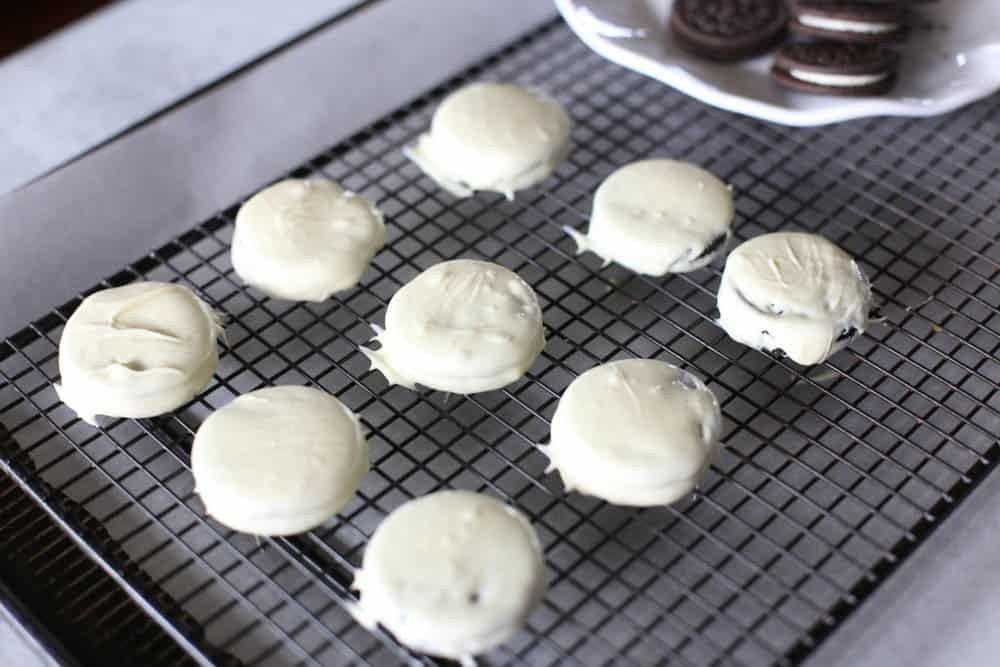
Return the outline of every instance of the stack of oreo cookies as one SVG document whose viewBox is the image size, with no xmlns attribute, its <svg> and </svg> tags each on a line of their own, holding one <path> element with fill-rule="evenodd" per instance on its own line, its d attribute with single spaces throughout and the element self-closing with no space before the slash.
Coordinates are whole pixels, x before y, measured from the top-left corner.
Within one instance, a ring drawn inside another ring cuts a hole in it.
<svg viewBox="0 0 1000 667">
<path fill-rule="evenodd" d="M 773 79 L 781 85 L 804 92 L 846 96 L 862 96 L 884 94 L 895 84 L 901 56 L 889 46 L 907 39 L 908 31 L 908 10 L 910 4 L 935 0 L 674 0 L 669 28 L 675 44 L 686 51 L 701 58 L 718 62 L 732 62 L 764 54 L 782 42 L 788 33 L 792 37 L 778 49 L 772 68 Z"/>
<path fill-rule="evenodd" d="M 901 57 L 889 46 L 907 38 L 907 2 L 903 0 L 790 0 L 791 19 L 788 27 L 794 38 L 778 49 L 772 68 L 772 76 L 776 82 L 791 89 L 813 93 L 846 96 L 863 96 L 884 94 L 894 86 Z"/>
</svg>

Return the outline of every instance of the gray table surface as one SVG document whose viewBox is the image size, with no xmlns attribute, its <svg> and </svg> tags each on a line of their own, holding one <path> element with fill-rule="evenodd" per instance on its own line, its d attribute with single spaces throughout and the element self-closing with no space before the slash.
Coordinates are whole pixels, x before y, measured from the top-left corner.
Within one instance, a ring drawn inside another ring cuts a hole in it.
<svg viewBox="0 0 1000 667">
<path fill-rule="evenodd" d="M 164 107 L 325 20 L 358 0 L 297 0 L 288 3 L 271 0 L 125 0 L 113 4 L 38 43 L 0 61 L 0 91 L 15 92 L 3 95 L 0 115 L 0 193 L 11 191 L 104 141 Z"/>
<path fill-rule="evenodd" d="M 329 145 L 554 14 L 543 0 L 383 0 L 326 29 L 121 139 L 28 186 L 0 197 L 0 248 L 19 248 L 0 263 L 0 319 L 0 338 L 74 294 L 80 285 L 90 285 L 150 248 L 155 247 L 313 153 L 318 144 Z M 939 530 L 806 661 L 807 667 L 935 667 L 939 665 L 985 666 L 998 664 L 1000 637 L 994 630 L 1000 617 L 1000 514 L 993 510 L 1000 501 L 1000 477 L 992 475 Z M 0 664 L 38 665 L 36 651 L 0 619 Z M 419 64 L 400 66 L 397 46 L 404 40 L 422 54 Z M 293 112 L 296 126 L 278 141 L 262 128 L 280 127 Z M 356 76 L 356 62 L 365 62 L 367 77 Z M 157 4 L 158 0 L 132 0 L 124 6 Z M 351 92 L 351 104 L 343 104 L 344 86 Z M 344 85 L 315 86 L 319 79 Z"/>
<path fill-rule="evenodd" d="M 48 655 L 43 647 L 25 630 L 20 626 L 18 620 L 11 615 L 0 604 L 0 664 L 21 667 L 54 667 L 57 663 Z"/>
</svg>

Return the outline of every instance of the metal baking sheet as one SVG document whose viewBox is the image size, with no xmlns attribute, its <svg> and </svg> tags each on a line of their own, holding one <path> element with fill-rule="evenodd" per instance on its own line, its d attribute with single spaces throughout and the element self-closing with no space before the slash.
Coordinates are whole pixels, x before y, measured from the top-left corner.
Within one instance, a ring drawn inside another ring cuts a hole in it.
<svg viewBox="0 0 1000 667">
<path fill-rule="evenodd" d="M 228 245 L 235 205 L 105 282 L 180 280 L 228 314 L 228 347 L 216 376 L 200 398 L 174 415 L 151 420 L 114 420 L 97 430 L 79 422 L 53 395 L 59 331 L 76 300 L 32 324 L 0 346 L 0 418 L 34 466 L 8 469 L 29 488 L 65 493 L 97 519 L 120 548 L 195 621 L 178 623 L 168 606 L 148 601 L 161 622 L 188 637 L 196 658 L 226 654 L 246 664 L 391 664 L 422 661 L 381 633 L 367 634 L 344 611 L 349 582 L 370 533 L 387 512 L 411 497 L 444 487 L 481 489 L 507 499 L 532 517 L 546 548 L 550 593 L 522 636 L 484 659 L 485 664 L 646 664 L 666 659 L 677 664 L 796 665 L 871 592 L 996 463 L 1000 331 L 995 170 L 997 101 L 986 101 L 946 117 L 924 121 L 877 119 L 811 131 L 773 126 L 716 111 L 593 56 L 558 22 L 544 28 L 289 173 L 323 173 L 374 199 L 387 214 L 390 240 L 359 289 L 320 305 L 273 302 L 240 285 L 229 264 Z M 738 238 L 789 228 L 820 232 L 856 256 L 871 278 L 885 321 L 822 367 L 806 370 L 731 342 L 713 322 L 719 267 L 665 279 L 647 279 L 575 254 L 561 227 L 584 225 L 595 185 L 619 165 L 654 154 L 695 161 L 735 186 Z M 204 517 L 187 469 L 191 434 L 208 412 L 255 386 L 310 382 L 335 393 L 362 416 L 370 432 L 374 471 L 339 520 L 299 538 L 260 541 L 227 531 Z M 696 497 L 675 506 L 634 511 L 563 492 L 533 444 L 544 441 L 557 397 L 575 375 L 606 359 L 650 356 L 681 364 L 705 377 L 720 399 L 727 422 L 726 452 Z M 512 268 L 533 284 L 543 303 L 550 344 L 527 378 L 503 391 L 461 398 L 389 387 L 358 352 L 397 287 L 434 262 L 456 257 L 483 257 Z M 458 85 L 479 78 L 514 80 L 543 87 L 564 102 L 573 117 L 575 150 L 554 178 L 510 202 L 488 194 L 457 201 L 439 190 L 402 157 L 399 149 L 425 128 L 436 100 Z"/>
</svg>

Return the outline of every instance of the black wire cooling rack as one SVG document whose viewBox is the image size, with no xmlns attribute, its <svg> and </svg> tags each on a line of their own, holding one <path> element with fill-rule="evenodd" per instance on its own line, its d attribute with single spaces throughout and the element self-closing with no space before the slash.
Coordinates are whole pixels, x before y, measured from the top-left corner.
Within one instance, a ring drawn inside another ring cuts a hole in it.
<svg viewBox="0 0 1000 667">
<path fill-rule="evenodd" d="M 1000 200 L 1000 99 L 931 120 L 873 119 L 814 129 L 782 128 L 719 112 L 594 56 L 559 23 L 552 23 L 289 174 L 324 174 L 376 201 L 388 218 L 388 242 L 359 288 L 319 305 L 271 301 L 239 284 L 228 259 L 235 205 L 106 281 L 101 287 L 145 279 L 187 283 L 228 316 L 227 347 L 215 377 L 199 398 L 174 415 L 148 420 L 111 420 L 97 430 L 77 420 L 54 394 L 60 328 L 80 299 L 59 308 L 0 345 L 0 421 L 14 437 L 1 451 L 4 466 L 198 661 L 247 665 L 434 664 L 434 660 L 409 653 L 385 634 L 363 631 L 344 610 L 367 537 L 387 513 L 408 499 L 445 486 L 487 491 L 515 504 L 533 520 L 545 547 L 549 593 L 523 634 L 482 660 L 487 665 L 788 665 L 798 663 L 864 599 L 998 461 L 1000 304 L 997 204 Z M 720 266 L 663 279 L 642 278 L 575 253 L 561 226 L 584 226 L 595 186 L 615 168 L 655 154 L 697 162 L 734 185 L 739 239 L 785 228 L 820 232 L 856 256 L 872 280 L 885 320 L 826 364 L 807 371 L 729 341 L 713 320 Z M 333 393 L 361 415 L 370 435 L 373 470 L 339 519 L 301 537 L 259 540 L 230 532 L 205 517 L 187 466 L 192 434 L 206 414 L 248 389 L 283 383 L 313 383 Z M 724 454 L 695 497 L 677 506 L 634 510 L 563 492 L 534 445 L 545 440 L 557 398 L 574 376 L 600 362 L 629 356 L 662 358 L 701 374 L 718 396 L 727 422 Z M 456 256 L 485 258 L 512 268 L 536 288 L 544 308 L 549 345 L 526 379 L 500 391 L 462 397 L 390 387 L 359 352 L 395 291 L 424 268 Z M 563 101 L 575 121 L 574 151 L 555 176 L 511 202 L 489 194 L 458 201 L 434 186 L 403 158 L 400 149 L 426 128 L 435 102 L 455 87 L 480 77 L 539 85 Z"/>
</svg>

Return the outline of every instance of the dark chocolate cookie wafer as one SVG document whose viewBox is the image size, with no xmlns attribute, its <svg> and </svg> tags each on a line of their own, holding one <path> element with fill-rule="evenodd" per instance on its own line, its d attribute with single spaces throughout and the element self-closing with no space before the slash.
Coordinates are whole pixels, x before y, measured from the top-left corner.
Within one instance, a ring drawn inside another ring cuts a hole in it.
<svg viewBox="0 0 1000 667">
<path fill-rule="evenodd" d="M 671 32 L 677 44 L 688 52 L 705 59 L 724 62 L 736 61 L 766 52 L 779 42 L 785 31 L 787 20 L 787 12 L 784 0 L 676 0 L 673 5 L 670 23 Z"/>
<path fill-rule="evenodd" d="M 865 96 L 885 94 L 895 82 L 900 56 L 895 52 L 879 45 L 824 42 L 790 43 L 783 46 L 776 53 L 771 75 L 781 85 L 805 92 L 845 96 Z"/>
<path fill-rule="evenodd" d="M 908 32 L 905 7 L 902 2 L 877 2 L 853 0 L 793 0 L 792 5 L 793 16 L 789 27 L 797 35 L 829 40 L 856 43 L 884 43 L 898 41 L 905 38 Z"/>
</svg>

